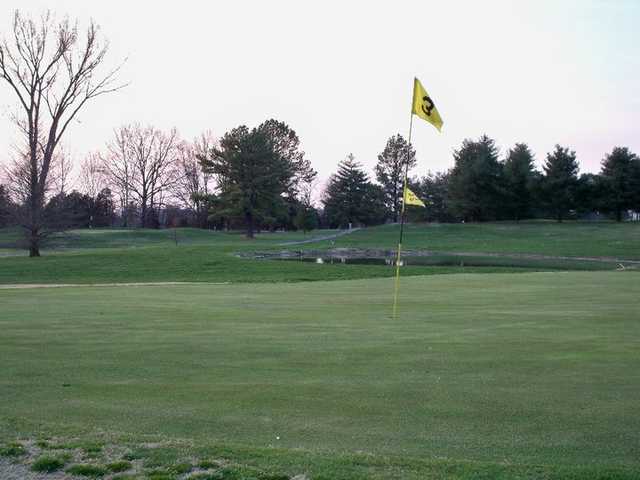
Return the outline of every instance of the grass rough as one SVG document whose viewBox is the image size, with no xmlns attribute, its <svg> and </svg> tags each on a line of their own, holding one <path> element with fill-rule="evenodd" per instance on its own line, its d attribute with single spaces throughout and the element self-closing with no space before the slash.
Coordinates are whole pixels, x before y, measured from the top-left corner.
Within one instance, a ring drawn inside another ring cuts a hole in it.
<svg viewBox="0 0 640 480">
<path fill-rule="evenodd" d="M 88 477 L 93 478 L 97 478 L 102 477 L 108 473 L 107 469 L 103 465 L 85 464 L 77 464 L 69 467 L 65 470 L 69 474 Z"/>
<path fill-rule="evenodd" d="M 114 473 L 119 473 L 124 472 L 131 469 L 133 464 L 129 461 L 122 460 L 124 461 L 118 461 L 109 463 L 105 466 L 108 471 Z"/>
<path fill-rule="evenodd" d="M 10 442 L 0 447 L 0 456 L 9 457 L 17 457 L 21 456 L 26 455 L 27 451 L 23 445 L 19 443 L 15 442 Z"/>
<path fill-rule="evenodd" d="M 51 473 L 59 470 L 63 468 L 65 464 L 65 460 L 61 458 L 48 456 L 42 456 L 35 460 L 31 466 L 31 469 L 36 472 L 40 472 Z"/>
</svg>

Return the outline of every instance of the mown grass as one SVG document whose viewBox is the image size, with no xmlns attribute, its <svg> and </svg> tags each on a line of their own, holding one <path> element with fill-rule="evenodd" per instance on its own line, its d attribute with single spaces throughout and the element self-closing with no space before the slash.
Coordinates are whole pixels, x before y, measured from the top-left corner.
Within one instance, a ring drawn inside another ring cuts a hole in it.
<svg viewBox="0 0 640 480">
<path fill-rule="evenodd" d="M 192 229 L 177 229 L 179 243 L 175 244 L 172 230 L 90 230 L 74 231 L 54 239 L 59 249 L 46 252 L 39 260 L 22 257 L 0 257 L 0 283 L 90 283 L 179 281 L 210 282 L 289 282 L 389 277 L 394 273 L 392 268 L 372 265 L 315 265 L 306 263 L 263 261 L 237 257 L 233 254 L 246 251 L 314 249 L 336 246 L 372 247 L 392 249 L 397 238 L 397 226 L 384 226 L 359 231 L 331 242 L 304 245 L 282 246 L 286 242 L 306 237 L 299 233 L 261 234 L 253 242 L 238 234 Z M 639 225 L 606 223 L 590 224 L 524 224 L 451 225 L 409 225 L 405 249 L 428 249 L 446 252 L 529 253 L 550 255 L 599 256 L 639 258 L 640 230 Z M 487 256 L 459 257 L 446 253 L 432 258 L 433 265 L 429 267 L 408 266 L 402 270 L 404 275 L 485 272 L 515 272 L 525 270 L 614 270 L 618 262 L 589 262 L 580 260 L 505 258 Z M 4 230 L 4 234 L 11 236 L 16 232 Z"/>
<path fill-rule="evenodd" d="M 181 281 L 188 282 L 295 282 L 388 277 L 394 275 L 394 269 L 388 266 L 376 265 L 316 265 L 311 263 L 238 258 L 233 255 L 234 249 L 218 249 L 203 247 L 149 247 L 137 250 L 109 249 L 61 255 L 50 255 L 35 259 L 23 257 L 0 258 L 0 284 L 41 283 L 108 283 Z M 542 270 L 549 269 L 549 265 L 538 266 L 534 261 L 522 261 L 527 267 L 514 266 L 515 262 L 493 261 L 484 266 L 470 266 L 470 258 L 464 266 L 464 258 L 461 263 L 428 267 L 410 266 L 403 268 L 403 275 L 423 275 L 449 273 L 496 272 L 512 272 L 524 269 Z M 614 270 L 615 264 L 596 263 L 586 268 Z M 560 262 L 566 269 L 568 262 Z"/>
<path fill-rule="evenodd" d="M 478 478 L 574 478 L 611 472 L 610 478 L 632 478 L 640 474 L 638 432 L 640 428 L 640 328 L 638 302 L 640 286 L 635 273 L 570 272 L 511 275 L 459 275 L 403 278 L 399 319 L 390 319 L 390 279 L 304 284 L 220 285 L 153 287 L 72 288 L 0 291 L 2 344 L 0 351 L 0 435 L 8 437 L 52 435 L 89 438 L 106 434 L 133 442 L 190 440 L 181 452 L 204 459 L 220 459 L 274 473 L 309 473 L 312 478 Z M 163 455 L 152 468 L 167 470 L 163 463 L 182 463 L 181 456 Z M 145 464 L 154 465 L 153 454 L 146 451 Z"/>
<path fill-rule="evenodd" d="M 302 234 L 265 234 L 251 242 L 237 234 L 186 229 L 177 231 L 111 230 L 76 231 L 54 239 L 42 258 L 5 257 L 17 232 L 0 230 L 0 283 L 229 282 L 233 284 L 0 291 L 0 440 L 9 456 L 17 438 L 58 438 L 39 445 L 62 455 L 71 448 L 83 453 L 88 466 L 110 471 L 103 447 L 110 442 L 131 447 L 122 462 L 143 462 L 144 472 L 119 474 L 125 478 L 176 478 L 181 465 L 210 465 L 203 478 L 268 479 L 305 473 L 312 479 L 440 479 L 517 478 L 538 479 L 639 478 L 640 319 L 637 272 L 541 273 L 518 275 L 496 273 L 547 270 L 614 270 L 617 262 L 489 257 L 481 253 L 529 253 L 545 255 L 639 258 L 638 224 L 529 224 L 409 225 L 405 248 L 445 252 L 427 259 L 431 267 L 404 266 L 399 319 L 389 319 L 391 284 L 392 267 L 370 265 L 329 265 L 236 258 L 234 252 L 340 247 L 393 248 L 397 233 L 396 225 L 363 230 L 331 242 L 292 246 L 279 244 L 305 238 Z M 492 273 L 492 275 L 422 276 L 435 273 Z M 347 279 L 372 279 L 347 282 L 321 282 Z M 461 257 L 454 252 L 479 253 Z"/>
<path fill-rule="evenodd" d="M 426 249 L 435 251 L 450 252 L 526 253 L 558 256 L 587 257 L 607 256 L 628 259 L 640 259 L 640 222 L 617 223 L 613 222 L 523 222 L 517 223 L 506 222 L 500 223 L 454 224 L 411 224 L 406 226 L 405 236 L 407 248 Z M 377 247 L 394 244 L 397 240 L 399 228 L 396 224 L 357 231 L 351 235 L 339 238 L 334 241 L 335 246 L 344 247 Z"/>
<path fill-rule="evenodd" d="M 123 248 L 140 248 L 152 246 L 173 246 L 177 245 L 188 246 L 200 245 L 215 246 L 240 246 L 244 243 L 258 245 L 310 239 L 313 235 L 300 232 L 264 232 L 256 234 L 255 239 L 249 240 L 240 232 L 229 232 L 190 228 L 165 229 L 117 228 L 97 228 L 72 230 L 59 233 L 47 238 L 43 244 L 43 251 L 51 253 L 86 249 Z M 22 239 L 21 230 L 16 228 L 0 229 L 0 247 L 4 249 L 17 249 Z M 323 230 L 315 233 L 319 236 L 332 234 L 338 231 L 332 230 Z"/>
</svg>

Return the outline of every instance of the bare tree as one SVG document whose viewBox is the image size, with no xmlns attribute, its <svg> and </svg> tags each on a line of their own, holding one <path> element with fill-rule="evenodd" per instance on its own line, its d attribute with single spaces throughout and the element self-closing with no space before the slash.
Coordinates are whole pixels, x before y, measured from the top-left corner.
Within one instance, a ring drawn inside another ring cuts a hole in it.
<svg viewBox="0 0 640 480">
<path fill-rule="evenodd" d="M 132 201 L 136 201 L 140 209 L 140 222 L 143 227 L 150 226 L 152 218 L 150 213 L 163 204 L 166 192 L 181 178 L 178 168 L 178 151 L 179 139 L 177 131 L 173 129 L 168 133 L 164 133 L 152 127 L 145 127 L 135 124 L 122 127 L 115 132 L 115 140 L 109 144 L 109 153 L 105 159 L 105 168 L 113 184 L 117 187 L 121 203 L 126 210 Z"/>
<path fill-rule="evenodd" d="M 55 194 L 65 194 L 72 185 L 71 174 L 73 167 L 73 163 L 69 151 L 61 145 L 60 145 L 53 155 L 51 166 L 51 182 L 54 188 Z"/>
<path fill-rule="evenodd" d="M 213 148 L 216 144 L 216 141 L 212 131 L 207 130 L 194 140 L 193 145 L 193 152 L 195 156 L 195 160 L 198 164 L 198 169 L 202 177 L 201 178 L 202 188 L 201 193 L 207 195 L 212 191 L 213 176 L 201 167 L 200 158 L 207 155 Z"/>
<path fill-rule="evenodd" d="M 199 227 L 205 227 L 208 215 L 207 208 L 207 196 L 210 191 L 211 175 L 203 171 L 199 161 L 199 156 L 206 155 L 214 144 L 213 136 L 210 132 L 206 132 L 192 143 L 184 142 L 178 145 L 177 150 L 178 155 L 177 166 L 179 171 L 172 192 L 176 200 L 180 202 L 182 206 L 191 210 L 195 215 Z"/>
<path fill-rule="evenodd" d="M 93 199 L 107 186 L 106 178 L 103 160 L 98 152 L 93 152 L 88 154 L 81 164 L 78 179 L 81 191 Z"/>
<path fill-rule="evenodd" d="M 298 188 L 298 198 L 300 202 L 305 208 L 309 208 L 314 206 L 314 198 L 315 194 L 318 190 L 319 181 L 315 177 L 299 183 Z"/>
<path fill-rule="evenodd" d="M 131 218 L 132 200 L 131 188 L 134 173 L 133 156 L 130 152 L 129 146 L 130 128 L 125 126 L 114 131 L 114 140 L 108 144 L 106 155 L 102 159 L 102 168 L 109 182 L 113 187 L 119 200 L 123 226 L 127 227 Z"/>
<path fill-rule="evenodd" d="M 87 29 L 84 40 L 80 36 L 77 24 L 70 24 L 68 17 L 57 23 L 48 12 L 36 21 L 16 11 L 14 15 L 12 40 L 4 39 L 0 45 L 0 77 L 15 94 L 19 102 L 19 108 L 13 119 L 26 141 L 25 162 L 19 161 L 13 177 L 20 176 L 28 186 L 22 224 L 27 234 L 30 256 L 39 256 L 41 240 L 46 233 L 43 218 L 45 194 L 54 155 L 63 135 L 80 110 L 89 100 L 123 87 L 113 84 L 118 68 L 98 76 L 98 72 L 107 52 L 107 44 L 100 40 L 97 25 L 91 21 Z"/>
</svg>

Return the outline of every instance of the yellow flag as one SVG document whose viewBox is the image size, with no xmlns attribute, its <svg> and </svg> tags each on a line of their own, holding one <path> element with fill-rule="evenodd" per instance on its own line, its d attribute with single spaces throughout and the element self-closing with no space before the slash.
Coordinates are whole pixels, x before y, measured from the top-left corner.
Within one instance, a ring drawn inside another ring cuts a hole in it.
<svg viewBox="0 0 640 480">
<path fill-rule="evenodd" d="M 423 201 L 414 193 L 407 187 L 405 185 L 404 190 L 404 195 L 403 199 L 404 205 L 411 205 L 423 207 L 426 207 Z"/>
<path fill-rule="evenodd" d="M 443 123 L 435 104 L 419 80 L 415 77 L 414 81 L 414 85 L 412 109 L 412 113 L 432 124 L 440 131 L 442 127 Z"/>
</svg>

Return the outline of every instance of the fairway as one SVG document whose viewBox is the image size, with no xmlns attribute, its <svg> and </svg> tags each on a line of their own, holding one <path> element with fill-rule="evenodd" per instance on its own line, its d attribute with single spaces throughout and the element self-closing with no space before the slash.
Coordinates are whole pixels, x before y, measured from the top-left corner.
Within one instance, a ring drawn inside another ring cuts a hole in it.
<svg viewBox="0 0 640 480">
<path fill-rule="evenodd" d="M 319 454 L 361 452 L 433 460 L 604 467 L 623 466 L 640 472 L 640 303 L 640 284 L 635 273 L 619 272 L 545 273 L 449 275 L 403 278 L 399 319 L 389 319 L 391 279 L 378 279 L 290 284 L 111 287 L 0 290 L 0 365 L 0 434 L 7 438 L 48 436 L 94 438 L 105 435 L 141 443 L 150 437 L 171 440 L 191 439 L 200 445 L 242 445 L 252 448 L 279 447 Z"/>
</svg>

